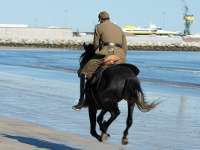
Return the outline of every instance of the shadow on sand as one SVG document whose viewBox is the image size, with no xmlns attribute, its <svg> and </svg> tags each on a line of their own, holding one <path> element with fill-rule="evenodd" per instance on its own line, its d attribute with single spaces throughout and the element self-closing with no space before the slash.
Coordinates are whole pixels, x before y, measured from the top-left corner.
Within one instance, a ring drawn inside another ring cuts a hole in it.
<svg viewBox="0 0 200 150">
<path fill-rule="evenodd" d="M 29 137 L 17 136 L 10 135 L 6 134 L 3 134 L 1 135 L 7 138 L 18 140 L 19 142 L 27 144 L 38 147 L 38 148 L 42 148 L 52 150 L 80 150 L 78 149 L 67 146 L 63 144 L 59 144 L 43 140 Z"/>
</svg>

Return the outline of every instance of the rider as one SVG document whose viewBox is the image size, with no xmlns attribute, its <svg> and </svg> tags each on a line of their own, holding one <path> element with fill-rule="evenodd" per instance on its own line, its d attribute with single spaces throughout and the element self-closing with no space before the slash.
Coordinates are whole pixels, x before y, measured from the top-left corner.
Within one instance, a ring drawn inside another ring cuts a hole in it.
<svg viewBox="0 0 200 150">
<path fill-rule="evenodd" d="M 75 110 L 79 110 L 84 106 L 85 102 L 85 87 L 86 79 L 90 79 L 98 67 L 103 64 L 105 64 L 124 63 L 126 59 L 126 55 L 127 45 L 126 37 L 124 33 L 120 27 L 110 21 L 110 17 L 108 13 L 105 11 L 103 11 L 99 13 L 98 17 L 100 24 L 97 24 L 95 28 L 93 42 L 95 50 L 95 56 L 90 60 L 88 62 L 84 67 L 79 69 L 78 74 L 80 78 L 80 96 L 78 104 L 74 105 L 72 108 Z"/>
</svg>

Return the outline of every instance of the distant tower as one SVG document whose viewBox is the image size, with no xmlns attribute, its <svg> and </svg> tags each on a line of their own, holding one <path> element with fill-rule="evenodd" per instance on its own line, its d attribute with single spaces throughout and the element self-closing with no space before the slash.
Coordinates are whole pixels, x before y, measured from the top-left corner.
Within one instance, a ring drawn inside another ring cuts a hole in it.
<svg viewBox="0 0 200 150">
<path fill-rule="evenodd" d="M 185 10 L 183 18 L 185 22 L 184 26 L 185 24 L 184 35 L 190 35 L 191 34 L 190 29 L 190 27 L 194 20 L 194 16 L 190 14 L 188 14 L 188 8 L 185 4 Z"/>
</svg>

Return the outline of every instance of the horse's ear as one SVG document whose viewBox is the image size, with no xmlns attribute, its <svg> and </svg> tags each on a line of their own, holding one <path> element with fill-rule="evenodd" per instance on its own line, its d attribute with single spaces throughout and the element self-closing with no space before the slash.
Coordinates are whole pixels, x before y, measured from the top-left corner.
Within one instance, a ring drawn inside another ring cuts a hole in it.
<svg viewBox="0 0 200 150">
<path fill-rule="evenodd" d="M 88 48 L 88 49 L 93 50 L 94 48 L 94 44 L 93 43 L 89 43 Z"/>
<path fill-rule="evenodd" d="M 88 46 L 84 41 L 83 46 L 84 50 L 87 50 L 87 46 Z"/>
</svg>

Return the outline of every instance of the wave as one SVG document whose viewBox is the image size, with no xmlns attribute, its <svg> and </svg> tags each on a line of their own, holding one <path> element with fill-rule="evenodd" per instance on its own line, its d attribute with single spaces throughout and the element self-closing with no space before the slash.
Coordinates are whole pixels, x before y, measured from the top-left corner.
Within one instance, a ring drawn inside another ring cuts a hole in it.
<svg viewBox="0 0 200 150">
<path fill-rule="evenodd" d="M 158 84 L 165 85 L 180 87 L 195 88 L 196 88 L 200 89 L 200 83 L 183 82 L 177 81 L 172 81 L 160 79 L 150 78 L 141 78 L 143 77 L 140 78 L 142 82 L 146 82 Z"/>
<path fill-rule="evenodd" d="M 39 64 L 35 65 L 31 65 L 19 64 L 11 64 L 1 63 L 1 65 L 9 66 L 20 67 L 24 67 L 36 69 L 52 70 L 57 71 L 69 72 L 76 73 L 77 71 L 77 69 L 73 67 L 66 67 L 68 68 L 59 66 L 47 65 L 37 65 Z"/>
<path fill-rule="evenodd" d="M 186 67 L 173 67 L 169 66 L 171 67 L 167 66 L 163 66 L 151 65 L 145 65 L 143 66 L 139 66 L 142 68 L 153 68 L 163 70 L 176 71 L 185 72 L 189 72 L 200 73 L 200 69 L 198 68 L 196 68 L 192 67 L 194 68 Z"/>
<path fill-rule="evenodd" d="M 178 81 L 174 81 L 162 79 L 153 78 L 145 77 L 140 77 L 141 81 L 144 82 L 152 83 L 156 84 L 167 85 L 179 87 L 183 87 L 196 88 L 200 89 L 200 83 L 183 82 Z M 28 65 L 22 64 L 11 64 L 1 63 L 1 65 L 18 67 L 25 67 L 29 68 L 38 69 L 50 70 L 66 72 L 73 73 L 77 73 L 77 70 L 78 68 L 72 66 L 70 67 L 62 66 L 46 65 L 30 65 L 26 64 Z M 199 72 L 200 74 L 200 71 L 196 70 Z M 164 68 L 163 66 L 162 68 Z"/>
</svg>

